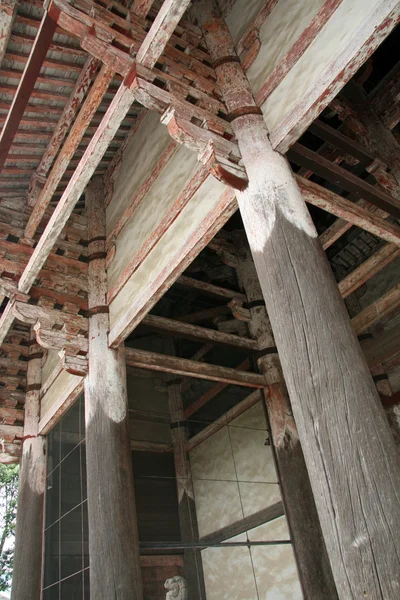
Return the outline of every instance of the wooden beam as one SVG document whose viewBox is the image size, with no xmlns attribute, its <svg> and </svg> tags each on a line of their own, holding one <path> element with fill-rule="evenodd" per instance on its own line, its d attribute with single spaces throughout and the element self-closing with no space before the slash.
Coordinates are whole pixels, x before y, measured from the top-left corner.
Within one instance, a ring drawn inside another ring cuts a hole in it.
<svg viewBox="0 0 400 600">
<path fill-rule="evenodd" d="M 46 177 L 65 137 L 67 134 L 76 116 L 77 111 L 84 99 L 99 65 L 99 61 L 93 57 L 89 57 L 85 63 L 74 86 L 71 96 L 64 108 L 61 116 L 57 123 L 51 139 L 42 157 L 39 165 L 34 175 L 32 176 L 31 185 L 27 201 L 29 206 L 33 206 L 36 202 L 38 193 L 35 189 L 35 177 L 42 178 Z"/>
<path fill-rule="evenodd" d="M 289 160 L 300 166 L 311 169 L 315 174 L 320 176 L 350 192 L 358 198 L 362 198 L 393 216 L 400 219 L 400 201 L 378 188 L 373 186 L 342 167 L 333 163 L 315 152 L 297 143 L 295 143 L 287 153 Z"/>
<path fill-rule="evenodd" d="M 159 57 L 163 52 L 166 45 L 183 15 L 190 3 L 190 0 L 164 0 L 164 1 L 151 27 L 136 56 L 136 61 L 149 69 L 153 68 Z"/>
<path fill-rule="evenodd" d="M 187 440 L 186 445 L 188 453 L 194 448 L 206 440 L 224 427 L 257 403 L 262 402 L 262 396 L 259 390 L 256 390 L 250 394 L 243 400 L 238 403 L 223 415 L 211 423 L 197 434 Z"/>
<path fill-rule="evenodd" d="M 198 398 L 188 406 L 184 412 L 185 419 L 189 420 L 191 416 L 199 410 L 208 403 L 226 388 L 230 384 L 226 382 L 219 382 L 211 388 L 205 392 Z M 236 368 L 236 370 L 241 371 L 239 370 L 246 371 L 250 368 L 251 364 L 249 359 L 244 359 Z"/>
<path fill-rule="evenodd" d="M 362 285 L 386 266 L 400 256 L 400 248 L 393 244 L 386 244 L 339 282 L 339 290 L 343 298 L 345 298 L 358 289 Z"/>
<path fill-rule="evenodd" d="M 3 0 L 0 15 L 0 67 L 5 55 L 10 35 L 14 21 L 16 16 L 18 4 L 18 0 Z"/>
<path fill-rule="evenodd" d="M 38 197 L 25 229 L 25 238 L 32 239 L 45 214 L 54 194 L 92 119 L 97 110 L 99 105 L 113 78 L 114 72 L 110 67 L 103 66 L 95 80 L 79 113 L 70 130 L 67 138 L 62 146 L 60 151 L 42 190 Z"/>
<path fill-rule="evenodd" d="M 130 13 L 136 15 L 140 17 L 145 18 L 149 12 L 152 6 L 154 0 L 134 0 L 130 9 Z"/>
<path fill-rule="evenodd" d="M 20 291 L 29 290 L 47 258 L 59 235 L 66 224 L 76 204 L 97 167 L 110 143 L 134 100 L 134 92 L 130 89 L 131 80 L 127 79 L 120 87 L 103 118 L 101 123 L 88 146 L 78 166 L 49 221 L 19 282 L 18 286 Z"/>
<path fill-rule="evenodd" d="M 147 351 L 131 348 L 126 348 L 126 361 L 127 365 L 148 370 L 148 369 L 185 376 L 221 382 L 234 385 L 238 385 L 247 387 L 260 388 L 264 387 L 265 383 L 264 377 L 258 374 L 210 364 L 197 362 L 187 359 L 179 358 Z"/>
<path fill-rule="evenodd" d="M 253 529 L 280 517 L 285 514 L 283 502 L 280 501 L 236 522 L 226 526 L 206 536 L 203 537 L 198 540 L 206 545 L 211 545 L 222 542 Z"/>
<path fill-rule="evenodd" d="M 357 335 L 359 335 L 383 319 L 388 318 L 396 312 L 400 306 L 400 284 L 398 284 L 377 300 L 363 310 L 351 320 L 353 328 Z"/>
<path fill-rule="evenodd" d="M 1 133 L 0 140 L 0 171 L 2 170 L 19 125 L 21 119 L 27 105 L 47 52 L 50 46 L 56 27 L 55 21 L 45 12 L 27 63 L 17 89 L 9 112 Z"/>
<path fill-rule="evenodd" d="M 215 330 L 186 323 L 179 322 L 179 321 L 148 314 L 141 320 L 142 324 L 159 331 L 163 331 L 171 333 L 177 337 L 181 337 L 221 345 L 225 345 L 252 351 L 256 351 L 259 349 L 256 341 L 241 337 L 236 335 L 228 334 Z"/>
<path fill-rule="evenodd" d="M 176 280 L 175 284 L 179 286 L 186 287 L 199 290 L 200 293 L 211 297 L 226 299 L 230 300 L 236 298 L 246 303 L 246 296 L 242 293 L 209 283 L 209 282 L 199 280 L 183 275 Z"/>
<path fill-rule="evenodd" d="M 353 224 L 389 242 L 400 245 L 400 228 L 391 224 L 380 217 L 356 204 L 349 201 L 326 189 L 321 186 L 299 176 L 295 176 L 305 201 Z"/>
<path fill-rule="evenodd" d="M 397 325 L 379 334 L 373 338 L 370 338 L 360 341 L 369 368 L 371 369 L 387 361 L 388 361 L 398 353 L 400 348 L 400 325 Z"/>
</svg>

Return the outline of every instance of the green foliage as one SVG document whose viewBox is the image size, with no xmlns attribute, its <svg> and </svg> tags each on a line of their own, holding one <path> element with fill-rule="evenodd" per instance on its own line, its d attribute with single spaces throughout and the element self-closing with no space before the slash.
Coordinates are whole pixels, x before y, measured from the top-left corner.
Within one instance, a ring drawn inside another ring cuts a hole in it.
<svg viewBox="0 0 400 600">
<path fill-rule="evenodd" d="M 12 578 L 14 551 L 14 541 L 17 507 L 18 481 L 19 465 L 13 464 L 0 464 L 0 516 L 1 520 L 0 525 L 0 591 L 7 591 L 10 586 Z"/>
</svg>

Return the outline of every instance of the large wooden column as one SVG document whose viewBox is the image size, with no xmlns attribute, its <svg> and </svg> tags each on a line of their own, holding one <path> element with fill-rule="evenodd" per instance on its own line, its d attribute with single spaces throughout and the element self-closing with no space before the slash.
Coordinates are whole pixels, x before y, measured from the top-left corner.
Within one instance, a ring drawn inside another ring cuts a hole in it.
<svg viewBox="0 0 400 600">
<path fill-rule="evenodd" d="M 198 24 L 202 25 L 208 47 L 215 65 L 219 84 L 231 117 L 249 180 L 246 191 L 236 194 L 266 304 L 281 362 L 339 598 L 345 600 L 362 598 L 392 600 L 400 598 L 400 467 L 398 453 L 371 376 L 315 229 L 287 160 L 272 149 L 264 122 L 237 58 L 229 32 L 213 1 L 201 0 L 194 5 Z"/>
<path fill-rule="evenodd" d="M 45 446 L 45 439 L 38 434 L 40 399 L 42 352 L 33 335 L 29 349 L 27 373 L 27 390 L 25 404 L 24 437 L 19 477 L 19 486 L 12 589 L 11 596 L 12 600 L 40 600 L 41 596 L 42 562 L 43 513 L 46 475 Z"/>
<path fill-rule="evenodd" d="M 179 521 L 182 542 L 198 542 L 199 535 L 190 462 L 186 447 L 188 436 L 188 428 L 184 418 L 184 412 L 181 391 L 181 379 L 168 378 L 167 383 L 169 408 L 171 419 L 171 437 L 173 446 L 178 498 Z M 186 549 L 184 553 L 184 576 L 188 585 L 189 597 L 193 600 L 206 600 L 201 554 L 200 550 Z"/>
<path fill-rule="evenodd" d="M 235 246 L 238 250 L 239 263 L 237 269 L 238 279 L 246 294 L 250 308 L 251 320 L 248 325 L 253 338 L 258 339 L 260 346 L 260 355 L 257 361 L 259 369 L 264 374 L 268 387 L 265 393 L 268 417 L 281 489 L 299 574 L 299 578 L 304 596 L 308 600 L 334 600 L 338 597 L 321 529 L 308 474 L 277 352 L 274 339 L 253 260 L 244 235 L 236 235 Z"/>
<path fill-rule="evenodd" d="M 85 384 L 85 405 L 88 507 L 89 531 L 90 577 L 91 596 L 97 600 L 142 600 L 142 591 L 138 535 L 128 417 L 125 357 L 124 346 L 114 350 L 108 347 L 109 316 L 106 303 L 107 279 L 105 260 L 105 216 L 104 187 L 102 178 L 95 178 L 89 185 L 86 193 L 88 213 L 89 245 L 88 269 L 89 287 L 89 371 Z"/>
</svg>

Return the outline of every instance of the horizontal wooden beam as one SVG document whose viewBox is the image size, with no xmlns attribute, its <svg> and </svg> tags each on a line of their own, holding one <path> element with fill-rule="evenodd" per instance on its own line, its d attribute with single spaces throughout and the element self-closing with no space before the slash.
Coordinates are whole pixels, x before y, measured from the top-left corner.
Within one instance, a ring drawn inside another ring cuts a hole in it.
<svg viewBox="0 0 400 600">
<path fill-rule="evenodd" d="M 259 351 L 259 343 L 255 340 L 221 332 L 216 330 L 205 328 L 171 319 L 148 314 L 143 319 L 141 323 L 153 329 L 160 331 L 165 331 L 173 334 L 177 337 L 181 337 L 206 342 L 211 342 L 218 345 L 225 345 L 252 351 Z"/>
<path fill-rule="evenodd" d="M 131 440 L 131 449 L 135 451 L 149 452 L 160 453 L 172 452 L 173 448 L 171 444 L 158 442 L 153 442 L 138 440 Z"/>
<path fill-rule="evenodd" d="M 351 322 L 357 335 L 359 335 L 383 319 L 391 316 L 400 308 L 400 283 L 390 290 L 383 296 L 367 307 L 354 317 Z"/>
<path fill-rule="evenodd" d="M 199 290 L 200 293 L 211 297 L 226 299 L 232 300 L 230 299 L 236 298 L 244 302 L 248 302 L 246 296 L 242 293 L 203 281 L 199 280 L 183 275 L 176 280 L 175 284 L 180 286 Z"/>
<path fill-rule="evenodd" d="M 234 385 L 257 388 L 263 388 L 265 384 L 264 376 L 254 373 L 247 372 L 225 367 L 192 361 L 188 359 L 179 358 L 127 347 L 126 350 L 126 364 L 130 366 L 190 377 L 222 382 Z"/>
<path fill-rule="evenodd" d="M 27 105 L 47 52 L 50 46 L 56 27 L 55 21 L 45 12 L 28 60 L 17 89 L 9 112 L 1 133 L 0 140 L 0 171 L 2 170 L 19 125 L 21 119 Z"/>
<path fill-rule="evenodd" d="M 299 176 L 295 177 L 306 202 L 320 208 L 357 226 L 382 239 L 400 246 L 400 228 L 388 222 L 375 214 L 321 186 Z"/>
<path fill-rule="evenodd" d="M 260 390 L 256 390 L 237 404 L 223 415 L 210 424 L 197 434 L 189 439 L 186 444 L 186 448 L 188 452 L 206 440 L 246 411 L 257 403 L 261 401 L 262 398 Z"/>
</svg>

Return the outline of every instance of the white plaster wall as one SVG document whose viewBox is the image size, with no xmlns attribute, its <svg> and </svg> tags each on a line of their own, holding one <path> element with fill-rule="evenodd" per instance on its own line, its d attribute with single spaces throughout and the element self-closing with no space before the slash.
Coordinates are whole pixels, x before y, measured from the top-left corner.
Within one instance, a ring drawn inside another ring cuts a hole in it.
<svg viewBox="0 0 400 600">
<path fill-rule="evenodd" d="M 324 4 L 326 0 L 310 0 L 306 2 L 300 2 L 297 0 L 280 0 L 271 13 L 265 21 L 260 30 L 260 36 L 261 46 L 259 54 L 253 64 L 247 72 L 247 75 L 252 86 L 253 90 L 257 91 L 263 84 L 274 69 L 293 46 L 317 13 Z"/>
<path fill-rule="evenodd" d="M 200 537 L 209 534 L 278 502 L 281 498 L 271 447 L 263 444 L 268 435 L 263 409 L 260 402 L 190 452 L 192 475 Z M 203 565 L 207 597 L 208 600 L 287 600 L 301 600 L 302 596 L 291 545 L 253 547 L 250 551 L 247 547 L 208 548 L 202 552 Z M 290 539 L 285 516 L 226 541 L 264 541 Z"/>
<path fill-rule="evenodd" d="M 126 284 L 110 305 L 110 319 L 111 329 L 129 311 L 129 307 L 140 297 L 140 307 L 154 294 L 151 287 L 159 273 L 163 271 L 164 279 L 173 271 L 179 258 L 184 257 L 184 249 L 189 244 L 189 240 L 195 235 L 199 228 L 199 224 L 216 205 L 225 188 L 225 186 L 210 175 L 199 190 L 194 194 L 192 198 L 147 257 L 134 273 Z M 187 164 L 192 164 L 193 157 L 189 150 L 187 157 Z M 136 234 L 134 220 L 131 229 L 131 235 L 133 239 Z M 168 195 L 168 188 L 165 188 L 165 195 Z M 191 176 L 195 171 L 193 167 Z"/>
<path fill-rule="evenodd" d="M 199 166 L 196 153 L 181 146 L 169 162 L 157 179 L 131 218 L 126 224 L 116 241 L 116 252 L 108 271 L 108 282 L 110 288 L 114 285 L 118 277 L 130 260 L 140 249 L 170 210 L 172 206 Z M 130 171 L 126 174 L 127 182 L 131 188 L 130 173 L 134 173 L 136 169 L 136 163 L 132 163 Z M 164 131 L 165 126 L 160 125 Z M 158 137 L 158 127 L 156 135 Z"/>
<path fill-rule="evenodd" d="M 120 169 L 114 183 L 114 191 L 112 200 L 107 209 L 107 235 L 109 235 L 117 222 L 131 202 L 132 198 L 156 165 L 160 156 L 171 140 L 166 127 L 161 124 L 158 113 L 149 111 L 135 134 L 123 153 Z"/>
<path fill-rule="evenodd" d="M 396 0 L 388 0 L 385 4 L 380 0 L 343 0 L 328 22 L 282 82 L 267 99 L 262 108 L 265 120 L 271 134 L 291 112 L 297 104 L 301 102 L 303 112 L 316 101 L 322 90 L 339 75 L 344 65 L 350 62 L 377 27 L 397 4 Z M 288 123 L 288 128 L 296 124 Z"/>
<path fill-rule="evenodd" d="M 43 397 L 41 401 L 40 414 L 40 421 L 47 420 L 48 415 L 51 415 L 63 402 L 82 381 L 82 377 L 70 374 L 63 370 Z"/>
<path fill-rule="evenodd" d="M 53 372 L 60 360 L 59 354 L 57 350 L 48 350 L 46 358 L 44 363 L 42 367 L 42 385 L 44 384 L 51 373 Z"/>
</svg>

